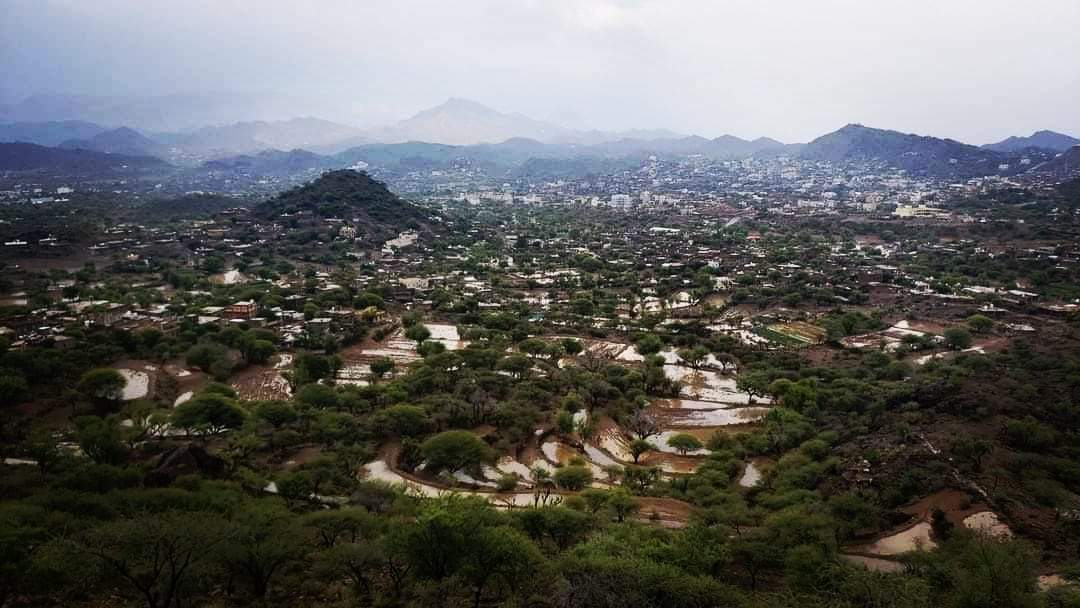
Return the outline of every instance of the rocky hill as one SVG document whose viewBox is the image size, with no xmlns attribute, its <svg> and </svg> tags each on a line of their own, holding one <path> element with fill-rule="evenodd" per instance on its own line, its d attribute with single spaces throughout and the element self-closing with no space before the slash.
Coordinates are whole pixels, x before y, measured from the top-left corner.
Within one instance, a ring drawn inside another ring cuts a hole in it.
<svg viewBox="0 0 1080 608">
<path fill-rule="evenodd" d="M 872 128 L 857 124 L 850 124 L 838 130 L 815 139 L 802 148 L 800 154 L 804 159 L 838 162 L 878 161 L 919 176 L 958 177 L 993 174 L 1008 170 L 999 169 L 999 165 L 1009 164 L 1009 157 L 1001 153 L 952 140 Z"/>
<path fill-rule="evenodd" d="M 256 209 L 256 214 L 266 218 L 289 216 L 318 221 L 334 217 L 357 229 L 357 237 L 380 244 L 404 231 L 413 230 L 424 233 L 434 232 L 439 222 L 437 215 L 402 199 L 388 190 L 383 183 L 373 179 L 366 172 L 350 170 L 338 170 L 325 173 L 317 179 L 303 186 L 289 190 L 259 205 Z"/>
<path fill-rule="evenodd" d="M 121 127 L 97 134 L 87 139 L 72 139 L 61 143 L 59 147 L 69 149 L 81 149 L 112 154 L 117 154 L 135 156 L 161 156 L 167 152 L 165 146 L 149 138 L 135 130 L 125 127 Z"/>
</svg>

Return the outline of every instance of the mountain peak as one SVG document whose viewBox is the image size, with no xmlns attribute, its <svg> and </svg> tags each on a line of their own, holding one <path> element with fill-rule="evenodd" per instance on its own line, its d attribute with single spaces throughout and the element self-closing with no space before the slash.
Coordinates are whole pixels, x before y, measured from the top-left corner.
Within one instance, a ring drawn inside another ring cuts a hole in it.
<svg viewBox="0 0 1080 608">
<path fill-rule="evenodd" d="M 984 145 L 984 148 L 1000 152 L 1011 153 L 1033 148 L 1062 152 L 1075 145 L 1080 144 L 1080 140 L 1062 133 L 1044 129 L 1037 131 L 1027 137 L 1012 136 L 996 143 Z"/>
<path fill-rule="evenodd" d="M 836 131 L 839 132 L 853 132 L 870 131 L 877 130 L 860 123 L 848 123 Z"/>
<path fill-rule="evenodd" d="M 458 97 L 450 97 L 440 105 L 421 112 L 419 114 L 442 112 L 479 114 L 486 115 L 501 115 L 502 113 L 476 101 Z"/>
</svg>

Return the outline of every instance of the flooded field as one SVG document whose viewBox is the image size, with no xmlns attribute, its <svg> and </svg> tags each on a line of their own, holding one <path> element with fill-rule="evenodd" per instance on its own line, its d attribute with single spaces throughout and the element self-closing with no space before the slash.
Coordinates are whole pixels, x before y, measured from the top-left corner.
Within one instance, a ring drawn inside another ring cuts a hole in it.
<svg viewBox="0 0 1080 608">
<path fill-rule="evenodd" d="M 502 475 L 516 475 L 524 481 L 528 481 L 531 476 L 531 468 L 510 456 L 502 456 L 496 463 L 494 467 L 489 466 L 485 467 L 485 474 L 488 478 L 495 479 Z"/>
<path fill-rule="evenodd" d="M 440 342 L 449 350 L 460 350 L 466 346 L 469 342 L 461 340 L 457 327 L 453 325 L 445 324 L 426 323 L 424 324 L 431 334 L 430 340 Z"/>
<path fill-rule="evenodd" d="M 578 452 L 571 447 L 556 441 L 546 441 L 541 446 L 541 450 L 547 460 L 555 464 L 565 464 L 575 457 L 579 456 Z"/>
<path fill-rule="evenodd" d="M 251 366 L 244 370 L 232 380 L 231 385 L 242 399 L 249 400 L 286 400 L 292 395 L 292 390 L 288 381 L 282 374 L 282 370 L 275 366 L 270 367 L 264 366 Z"/>
<path fill-rule="evenodd" d="M 612 427 L 599 432 L 597 438 L 600 448 L 610 454 L 616 459 L 625 462 L 633 462 L 633 456 L 629 449 L 629 442 L 625 436 L 621 433 L 617 427 Z"/>
<path fill-rule="evenodd" d="M 720 427 L 755 423 L 761 420 L 770 410 L 766 407 L 737 407 L 733 408 L 701 409 L 676 409 L 656 408 L 652 410 L 664 428 L 704 427 Z"/>
<path fill-rule="evenodd" d="M 370 383 L 371 373 L 370 365 L 366 363 L 351 363 L 342 366 L 338 371 L 335 377 L 336 382 L 340 384 L 348 384 L 360 386 L 366 386 Z"/>
<path fill-rule="evenodd" d="M 348 355 L 351 359 L 367 361 L 383 356 L 388 357 L 400 365 L 421 359 L 416 350 L 416 343 L 406 338 L 400 329 L 382 342 L 365 348 L 350 348 L 342 353 L 343 359 Z"/>
</svg>

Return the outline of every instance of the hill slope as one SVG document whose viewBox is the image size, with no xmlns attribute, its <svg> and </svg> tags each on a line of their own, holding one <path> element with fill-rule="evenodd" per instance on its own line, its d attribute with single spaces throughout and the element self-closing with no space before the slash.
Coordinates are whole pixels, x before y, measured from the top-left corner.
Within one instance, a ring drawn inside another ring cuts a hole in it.
<svg viewBox="0 0 1080 608">
<path fill-rule="evenodd" d="M 74 174 L 103 173 L 109 172 L 166 168 L 168 164 L 155 157 L 112 154 L 80 149 L 73 150 L 49 147 L 26 143 L 0 143 L 0 170 L 17 171 L 27 171 L 42 170 Z"/>
<path fill-rule="evenodd" d="M 1080 172 L 1080 145 L 1077 145 L 1058 155 L 1054 158 L 1031 168 L 1030 172 L 1048 174 L 1064 177 L 1070 176 Z"/>
<path fill-rule="evenodd" d="M 350 170 L 329 171 L 317 179 L 303 186 L 285 192 L 257 206 L 256 214 L 266 218 L 278 217 L 284 214 L 298 214 L 312 218 L 341 218 L 357 229 L 359 238 L 380 243 L 406 230 L 416 230 L 422 232 L 432 232 L 438 221 L 434 214 L 402 199 L 388 190 L 383 183 L 373 179 L 367 173 Z"/>
</svg>

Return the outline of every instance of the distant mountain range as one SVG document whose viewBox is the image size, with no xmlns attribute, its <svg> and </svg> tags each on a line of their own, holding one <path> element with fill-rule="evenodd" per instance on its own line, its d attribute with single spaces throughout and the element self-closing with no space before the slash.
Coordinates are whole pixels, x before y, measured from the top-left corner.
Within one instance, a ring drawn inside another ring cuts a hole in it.
<svg viewBox="0 0 1080 608">
<path fill-rule="evenodd" d="M 0 124 L 0 142 L 19 142 L 32 143 L 45 146 L 57 146 L 66 141 L 89 139 L 109 129 L 94 123 L 75 120 L 64 121 L 30 122 L 20 122 Z"/>
<path fill-rule="evenodd" d="M 0 171 L 41 171 L 60 172 L 73 175 L 106 174 L 118 172 L 168 168 L 168 164 L 155 157 L 113 154 L 81 149 L 69 149 L 42 146 L 28 143 L 0 143 Z"/>
<path fill-rule="evenodd" d="M 343 166 L 333 157 L 321 155 L 303 149 L 294 149 L 290 151 L 272 150 L 266 150 L 250 155 L 242 155 L 209 161 L 203 164 L 203 168 L 214 171 L 228 171 L 254 174 L 275 175 L 297 173 L 313 169 L 329 169 Z"/>
<path fill-rule="evenodd" d="M 363 143 L 367 141 L 360 129 L 312 117 L 305 117 L 281 121 L 256 121 L 240 122 L 230 125 L 205 127 L 189 132 L 155 134 L 154 138 L 166 144 L 192 152 L 198 152 L 208 156 L 225 154 L 250 153 L 270 149 L 320 148 L 344 142 Z"/>
<path fill-rule="evenodd" d="M 154 156 L 175 164 L 217 171 L 275 175 L 318 169 L 333 169 L 364 163 L 372 166 L 434 169 L 462 161 L 508 171 L 518 169 L 558 177 L 584 171 L 617 169 L 625 163 L 653 156 L 667 158 L 697 155 L 716 160 L 780 155 L 828 162 L 875 162 L 902 169 L 914 175 L 956 178 L 995 174 L 1011 175 L 1042 165 L 1080 140 L 1052 131 L 1039 131 L 1027 137 L 1014 137 L 980 147 L 956 141 L 850 124 L 805 144 L 787 144 L 765 137 L 749 140 L 727 135 L 711 139 L 698 136 L 683 136 L 666 131 L 577 131 L 517 114 L 499 112 L 473 101 L 455 98 L 383 129 L 365 130 L 312 117 L 273 121 L 247 121 L 174 132 L 139 131 L 127 126 L 112 128 L 85 121 L 22 122 L 0 125 L 0 141 L 18 141 L 132 157 Z M 85 106 L 116 108 L 100 100 L 86 101 L 42 99 L 46 110 L 59 111 Z M 590 167 L 583 169 L 578 159 L 594 159 Z"/>
<path fill-rule="evenodd" d="M 1031 148 L 1051 150 L 1059 152 L 1063 152 L 1076 145 L 1080 145 L 1080 140 L 1065 134 L 1047 130 L 1042 130 L 1034 133 L 1030 136 L 1024 137 L 1013 136 L 996 143 L 983 145 L 984 148 L 1000 152 L 1020 152 Z"/>
<path fill-rule="evenodd" d="M 67 149 L 79 149 L 105 153 L 135 156 L 151 156 L 162 157 L 166 155 L 168 151 L 166 146 L 149 138 L 134 130 L 126 127 L 119 128 L 100 132 L 86 139 L 70 139 L 61 143 L 59 147 Z"/>
</svg>

